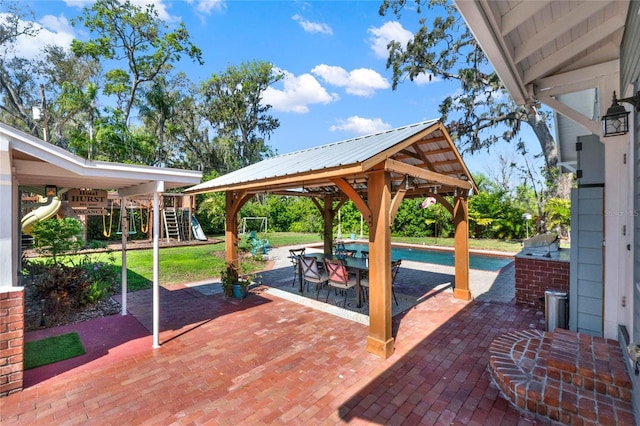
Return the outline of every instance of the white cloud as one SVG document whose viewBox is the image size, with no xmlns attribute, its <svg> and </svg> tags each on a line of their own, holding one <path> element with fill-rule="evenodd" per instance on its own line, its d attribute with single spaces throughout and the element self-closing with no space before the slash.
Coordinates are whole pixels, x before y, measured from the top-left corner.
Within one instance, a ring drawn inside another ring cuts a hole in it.
<svg viewBox="0 0 640 426">
<path fill-rule="evenodd" d="M 226 8 L 226 0 L 185 0 L 190 4 L 195 4 L 195 8 L 197 12 L 209 15 L 214 11 L 221 11 Z"/>
<path fill-rule="evenodd" d="M 389 123 L 385 123 L 382 119 L 378 118 L 373 119 L 356 116 L 352 116 L 344 120 L 338 120 L 338 124 L 333 125 L 328 129 L 331 131 L 345 131 L 357 135 L 365 135 L 379 132 L 390 129 L 392 127 Z"/>
<path fill-rule="evenodd" d="M 69 48 L 71 41 L 75 38 L 72 27 L 64 16 L 57 17 L 52 15 L 46 15 L 38 22 L 31 22 L 33 28 L 38 34 L 34 37 L 21 36 L 17 38 L 15 46 L 15 54 L 28 59 L 37 59 L 41 54 L 41 49 L 47 45 L 56 45 L 65 48 Z M 8 14 L 0 14 L 0 20 L 5 20 Z M 21 24 L 26 25 L 23 21 Z M 8 56 L 12 56 L 11 52 Z"/>
<path fill-rule="evenodd" d="M 399 22 L 395 21 L 389 21 L 379 27 L 372 27 L 367 30 L 371 35 L 370 39 L 371 47 L 376 57 L 384 59 L 388 57 L 387 45 L 392 41 L 398 41 L 403 47 L 410 40 L 413 38 L 413 34 L 409 31 L 403 28 Z"/>
<path fill-rule="evenodd" d="M 39 23 L 47 30 L 49 30 L 63 37 L 73 37 L 74 30 L 72 26 L 67 19 L 63 15 L 57 16 L 50 15 L 46 15 L 41 18 Z"/>
<path fill-rule="evenodd" d="M 69 7 L 77 7 L 82 8 L 86 6 L 88 6 L 94 3 L 95 3 L 96 0 L 64 0 L 65 5 Z"/>
<path fill-rule="evenodd" d="M 153 4 L 155 9 L 158 14 L 158 18 L 164 21 L 173 21 L 179 19 L 173 16 L 167 11 L 167 7 L 164 0 L 130 0 L 132 4 L 133 4 L 143 9 L 149 4 Z"/>
<path fill-rule="evenodd" d="M 311 72 L 320 77 L 327 83 L 339 87 L 344 87 L 347 93 L 358 96 L 372 96 L 376 90 L 385 89 L 390 87 L 389 81 L 374 70 L 364 68 L 356 69 L 349 72 L 340 67 L 322 64 L 313 68 Z"/>
<path fill-rule="evenodd" d="M 302 27 L 305 32 L 312 33 L 320 33 L 329 35 L 333 34 L 332 28 L 328 25 L 324 23 L 318 23 L 307 20 L 299 15 L 297 14 L 291 17 Z"/>
<path fill-rule="evenodd" d="M 413 81 L 418 85 L 425 85 L 440 81 L 440 78 L 431 74 L 422 73 L 414 77 Z"/>
<path fill-rule="evenodd" d="M 277 89 L 273 87 L 269 87 L 264 91 L 262 102 L 270 105 L 277 111 L 301 113 L 308 113 L 310 104 L 327 104 L 335 101 L 339 99 L 339 95 L 328 93 L 326 89 L 322 87 L 315 77 L 310 74 L 306 73 L 296 77 L 294 74 L 284 70 L 275 69 L 274 72 L 282 73 L 285 77 L 278 83 L 282 85 L 282 89 Z"/>
</svg>

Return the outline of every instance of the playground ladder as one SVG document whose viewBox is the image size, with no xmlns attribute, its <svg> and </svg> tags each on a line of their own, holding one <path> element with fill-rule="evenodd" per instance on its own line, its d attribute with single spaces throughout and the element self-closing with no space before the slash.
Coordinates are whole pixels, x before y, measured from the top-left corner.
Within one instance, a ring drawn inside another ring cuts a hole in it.
<svg viewBox="0 0 640 426">
<path fill-rule="evenodd" d="M 180 241 L 180 235 L 175 208 L 164 208 L 163 211 L 163 215 L 167 240 L 169 241 L 170 238 L 174 238 Z"/>
<path fill-rule="evenodd" d="M 189 240 L 189 236 L 190 226 L 191 224 L 189 218 L 190 220 L 189 213 L 189 209 L 187 209 L 183 208 L 180 213 L 180 229 L 181 235 L 183 240 Z"/>
</svg>

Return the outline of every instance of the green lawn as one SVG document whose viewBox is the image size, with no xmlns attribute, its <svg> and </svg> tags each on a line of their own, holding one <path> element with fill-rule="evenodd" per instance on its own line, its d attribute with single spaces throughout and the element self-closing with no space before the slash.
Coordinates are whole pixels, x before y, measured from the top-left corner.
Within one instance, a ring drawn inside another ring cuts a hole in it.
<svg viewBox="0 0 640 426">
<path fill-rule="evenodd" d="M 225 243 L 207 245 L 187 246 L 160 249 L 160 284 L 167 285 L 204 280 L 219 277 L 224 264 Z M 153 254 L 152 249 L 146 250 L 132 250 L 127 252 L 127 279 L 129 292 L 149 288 L 152 282 L 153 272 Z M 267 238 L 272 246 L 277 247 L 297 244 L 322 243 L 322 237 L 317 234 L 291 233 L 270 233 L 266 235 L 258 235 L 259 238 Z M 521 249 L 520 242 L 509 242 L 494 240 L 469 240 L 470 247 L 476 249 L 495 250 L 516 253 Z M 393 237 L 394 242 L 444 246 L 453 246 L 455 241 L 451 238 L 415 238 Z M 242 265 L 243 271 L 249 273 L 264 268 L 264 262 L 252 259 L 244 260 Z M 91 258 L 97 261 L 108 261 L 109 256 L 105 253 L 91 254 Z M 115 256 L 114 268 L 121 270 L 121 251 L 111 253 Z M 75 263 L 79 260 L 75 257 L 70 257 Z M 217 238 L 224 239 L 223 235 Z"/>
</svg>

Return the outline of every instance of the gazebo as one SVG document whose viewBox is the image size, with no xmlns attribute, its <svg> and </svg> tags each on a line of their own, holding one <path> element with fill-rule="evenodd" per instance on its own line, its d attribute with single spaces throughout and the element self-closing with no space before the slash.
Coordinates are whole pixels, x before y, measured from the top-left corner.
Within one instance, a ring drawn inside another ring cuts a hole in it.
<svg viewBox="0 0 640 426">
<path fill-rule="evenodd" d="M 256 194 L 271 194 L 309 197 L 320 211 L 324 220 L 324 253 L 332 253 L 334 215 L 347 200 L 351 200 L 362 214 L 369 227 L 370 271 L 370 323 L 367 351 L 386 359 L 395 351 L 391 323 L 391 227 L 402 199 L 434 197 L 452 214 L 455 230 L 455 280 L 454 297 L 470 301 L 469 280 L 468 228 L 468 199 L 477 189 L 469 172 L 441 120 L 430 120 L 382 132 L 272 157 L 185 190 L 187 194 L 226 192 L 226 261 L 238 267 L 238 214 L 243 205 Z"/>
</svg>

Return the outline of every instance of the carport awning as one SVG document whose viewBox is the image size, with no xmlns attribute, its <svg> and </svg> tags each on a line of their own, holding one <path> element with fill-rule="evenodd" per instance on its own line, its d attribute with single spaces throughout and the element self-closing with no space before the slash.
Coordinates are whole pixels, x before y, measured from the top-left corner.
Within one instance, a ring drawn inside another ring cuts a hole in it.
<svg viewBox="0 0 640 426">
<path fill-rule="evenodd" d="M 128 188 L 130 193 L 135 188 L 151 182 L 163 182 L 165 189 L 189 186 L 201 181 L 201 172 L 193 171 L 87 160 L 0 122 L 0 137 L 7 140 L 12 157 L 12 164 L 18 184 L 24 188 L 33 188 L 35 193 L 43 190 L 43 185 L 54 185 L 60 188 L 117 189 L 122 191 Z"/>
<path fill-rule="evenodd" d="M 26 191 L 44 194 L 44 186 L 54 185 L 60 189 L 82 188 L 87 189 L 117 189 L 121 197 L 129 197 L 146 194 L 153 194 L 153 255 L 154 259 L 153 289 L 154 295 L 153 318 L 153 347 L 159 347 L 159 341 L 159 193 L 168 188 L 182 187 L 198 183 L 201 179 L 201 172 L 104 162 L 89 161 L 5 124 L 0 122 L 0 207 L 0 241 L 11 244 L 0 244 L 0 286 L 5 285 L 15 286 L 17 282 L 17 273 L 20 260 L 18 247 L 21 236 L 18 225 L 20 214 L 20 202 L 16 202 L 16 192 L 17 186 Z M 122 313 L 126 313 L 127 276 L 126 267 L 126 233 L 122 232 L 122 269 Z"/>
<path fill-rule="evenodd" d="M 193 194 L 212 192 L 241 191 L 247 194 L 268 193 L 301 196 L 313 196 L 334 195 L 344 191 L 346 183 L 360 194 L 366 194 L 368 186 L 368 175 L 377 170 L 384 170 L 391 173 L 392 189 L 394 193 L 399 189 L 406 191 L 406 197 L 424 197 L 435 189 L 440 195 L 452 195 L 458 190 L 477 190 L 471 175 L 440 120 L 430 120 L 378 133 L 346 140 L 272 157 L 187 189 L 184 193 Z"/>
</svg>

